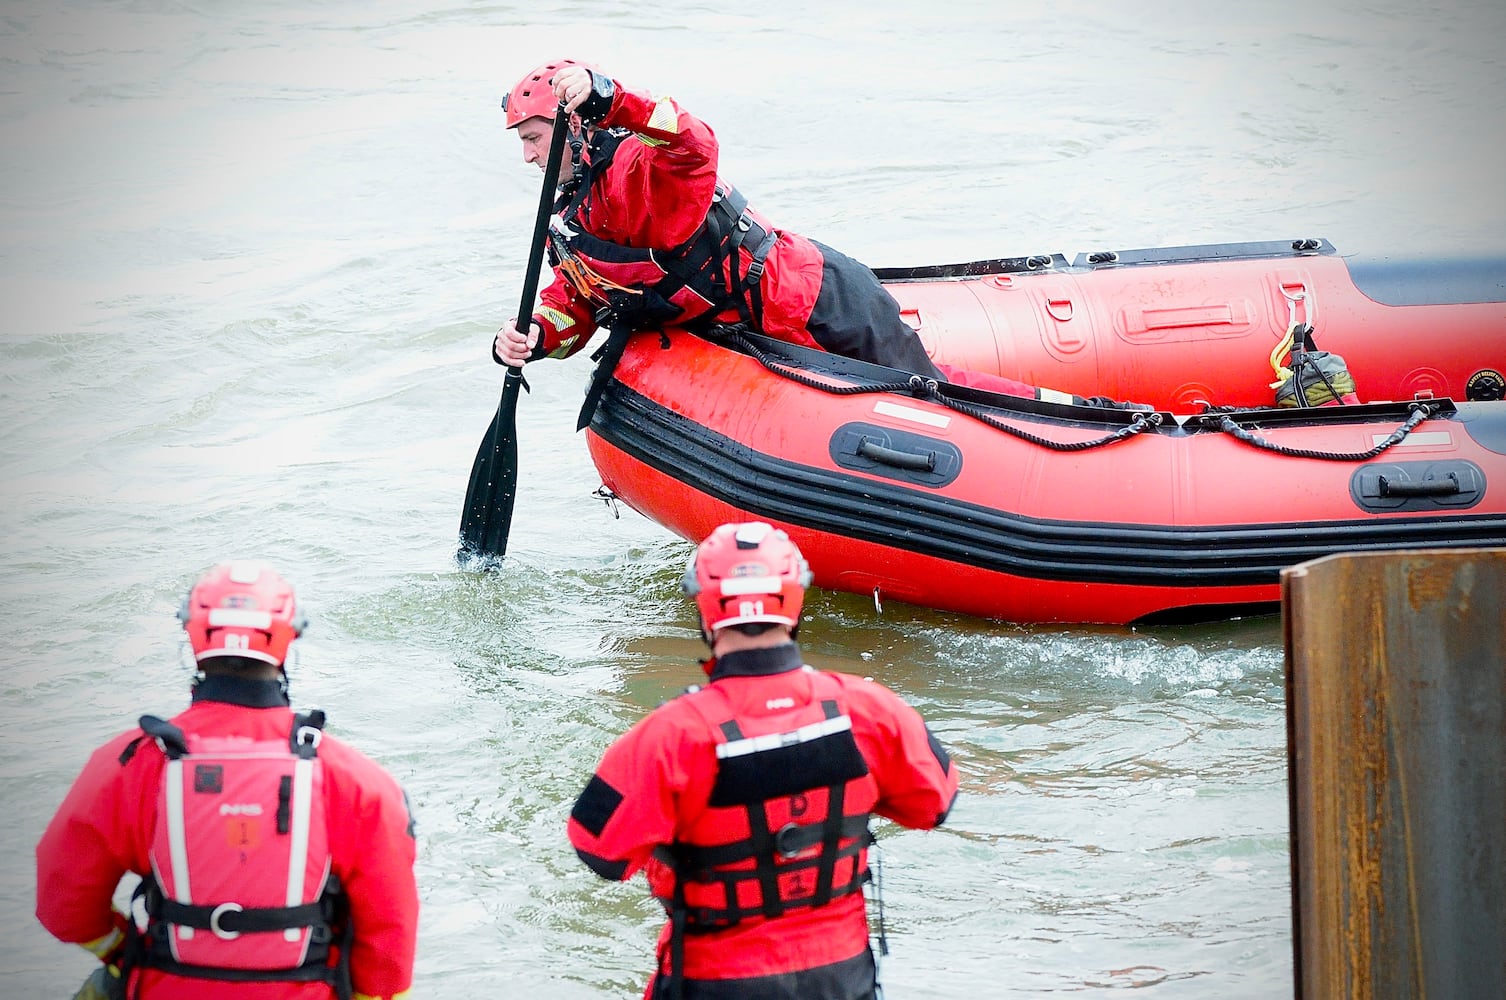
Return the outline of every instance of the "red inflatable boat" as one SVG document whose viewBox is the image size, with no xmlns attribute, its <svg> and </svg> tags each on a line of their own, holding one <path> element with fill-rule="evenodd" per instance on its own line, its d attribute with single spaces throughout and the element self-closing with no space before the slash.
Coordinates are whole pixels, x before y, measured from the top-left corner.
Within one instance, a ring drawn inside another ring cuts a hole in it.
<svg viewBox="0 0 1506 1000">
<path fill-rule="evenodd" d="M 606 488 L 636 510 L 690 540 L 728 519 L 761 518 L 785 527 L 805 552 L 820 586 L 1014 622 L 1113 623 L 1207 620 L 1275 610 L 1281 568 L 1340 551 L 1506 545 L 1506 263 L 1343 259 L 1325 240 L 1096 253 L 1075 260 L 1045 256 L 880 272 L 936 359 L 1076 393 L 1147 402 L 1161 412 L 1141 413 L 1029 401 L 913 379 L 908 374 L 743 334 L 703 337 L 672 329 L 634 336 L 614 371 L 588 430 L 588 445 Z M 1342 356 L 1362 403 L 1330 406 L 1273 406 L 1284 337 L 1311 327 L 1314 348 Z"/>
</svg>

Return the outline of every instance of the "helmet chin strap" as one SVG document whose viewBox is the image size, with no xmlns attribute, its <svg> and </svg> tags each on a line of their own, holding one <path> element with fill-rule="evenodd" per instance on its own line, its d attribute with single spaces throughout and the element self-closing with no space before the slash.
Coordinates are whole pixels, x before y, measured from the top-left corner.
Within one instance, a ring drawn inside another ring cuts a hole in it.
<svg viewBox="0 0 1506 1000">
<path fill-rule="evenodd" d="M 590 135 L 578 115 L 572 114 L 569 119 L 569 130 L 567 141 L 570 147 L 570 177 L 559 186 L 567 195 L 572 194 L 582 179 L 582 151 Z"/>
</svg>

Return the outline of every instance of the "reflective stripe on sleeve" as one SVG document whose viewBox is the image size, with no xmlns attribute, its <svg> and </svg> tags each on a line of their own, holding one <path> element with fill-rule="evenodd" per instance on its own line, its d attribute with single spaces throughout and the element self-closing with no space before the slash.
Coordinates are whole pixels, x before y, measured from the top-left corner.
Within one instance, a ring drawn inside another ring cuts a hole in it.
<svg viewBox="0 0 1506 1000">
<path fill-rule="evenodd" d="M 102 960 L 119 945 L 124 936 L 120 928 L 112 928 L 108 933 L 92 941 L 81 943 L 80 946 Z"/>
<path fill-rule="evenodd" d="M 663 132 L 678 133 L 678 109 L 670 98 L 663 98 L 656 103 L 648 121 L 648 127 Z"/>
<path fill-rule="evenodd" d="M 543 306 L 538 309 L 537 315 L 552 324 L 557 331 L 563 331 L 573 325 L 574 322 L 570 316 L 554 308 Z"/>
</svg>

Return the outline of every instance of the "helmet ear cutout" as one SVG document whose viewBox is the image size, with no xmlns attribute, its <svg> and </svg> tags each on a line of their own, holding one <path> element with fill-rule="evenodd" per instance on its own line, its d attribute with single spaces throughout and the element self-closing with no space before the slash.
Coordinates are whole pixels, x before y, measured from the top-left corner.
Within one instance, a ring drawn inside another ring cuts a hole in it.
<svg viewBox="0 0 1506 1000">
<path fill-rule="evenodd" d="M 697 575 L 697 560 L 699 549 L 692 551 L 687 560 L 681 580 L 681 590 L 683 595 L 690 598 L 698 597 L 702 589 L 700 581 Z"/>
</svg>

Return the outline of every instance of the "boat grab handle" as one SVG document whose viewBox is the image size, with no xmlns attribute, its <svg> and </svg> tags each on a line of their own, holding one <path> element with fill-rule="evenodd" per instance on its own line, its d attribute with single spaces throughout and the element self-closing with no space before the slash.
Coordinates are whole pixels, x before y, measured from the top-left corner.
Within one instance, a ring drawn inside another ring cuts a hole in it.
<svg viewBox="0 0 1506 1000">
<path fill-rule="evenodd" d="M 1392 481 L 1383 475 L 1378 477 L 1379 496 L 1410 497 L 1435 496 L 1458 494 L 1461 490 L 1458 475 L 1451 472 L 1445 478 L 1416 481 Z"/>
<path fill-rule="evenodd" d="M 928 472 L 936 471 L 936 452 L 921 454 L 896 450 L 878 444 L 865 437 L 860 440 L 855 452 L 860 456 L 901 469 Z"/>
</svg>

